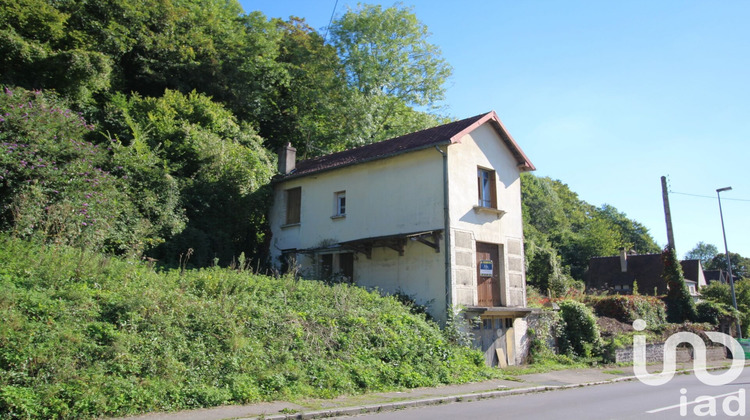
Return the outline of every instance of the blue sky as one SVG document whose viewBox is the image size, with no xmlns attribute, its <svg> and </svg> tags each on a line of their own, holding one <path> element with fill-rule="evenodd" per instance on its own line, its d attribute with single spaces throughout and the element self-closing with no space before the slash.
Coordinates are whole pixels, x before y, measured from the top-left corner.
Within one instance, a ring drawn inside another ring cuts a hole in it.
<svg viewBox="0 0 750 420">
<path fill-rule="evenodd" d="M 661 246 L 667 243 L 659 177 L 667 175 L 672 192 L 670 199 L 677 250 L 680 256 L 702 241 L 724 249 L 715 189 L 730 186 L 734 190 L 721 193 L 729 250 L 750 258 L 750 24 L 750 2 L 744 1 L 558 1 L 477 1 L 407 0 L 400 4 L 411 9 L 432 33 L 428 41 L 439 46 L 446 61 L 453 67 L 453 76 L 446 82 L 445 114 L 458 119 L 494 110 L 537 168 L 536 175 L 562 180 L 585 201 L 595 205 L 610 204 L 646 226 Z M 324 34 L 337 0 L 241 0 L 246 13 L 257 9 L 269 17 L 298 16 Z M 336 16 L 357 5 L 356 1 L 338 0 Z M 368 2 L 392 7 L 394 2 Z"/>
</svg>

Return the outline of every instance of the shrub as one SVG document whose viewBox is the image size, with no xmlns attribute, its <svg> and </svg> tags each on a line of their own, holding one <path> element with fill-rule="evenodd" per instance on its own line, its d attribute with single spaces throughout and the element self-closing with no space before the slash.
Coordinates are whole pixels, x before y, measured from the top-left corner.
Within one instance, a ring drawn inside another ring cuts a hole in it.
<svg viewBox="0 0 750 420">
<path fill-rule="evenodd" d="M 558 302 L 560 309 L 560 314 L 562 321 L 562 330 L 559 339 L 559 348 L 561 353 L 587 358 L 600 355 L 602 351 L 602 342 L 595 316 L 591 310 L 581 302 L 567 300 Z"/>
<path fill-rule="evenodd" d="M 0 228 L 11 231 L 22 237 L 39 237 L 52 243 L 83 245 L 96 249 L 122 253 L 138 253 L 158 234 L 153 223 L 139 210 L 130 188 L 128 177 L 113 164 L 114 143 L 96 144 L 85 139 L 94 129 L 81 116 L 67 108 L 65 102 L 53 94 L 6 88 L 0 96 L 0 210 Z"/>
<path fill-rule="evenodd" d="M 634 295 L 610 295 L 612 296 L 592 297 L 587 298 L 587 302 L 591 305 L 598 316 L 613 318 L 621 322 L 627 323 L 631 323 L 637 319 L 643 319 L 650 326 L 656 326 L 666 322 L 666 306 L 663 301 L 652 296 Z"/>
<path fill-rule="evenodd" d="M 552 310 L 544 310 L 535 316 L 533 322 L 530 322 L 529 328 L 527 332 L 530 341 L 528 362 L 535 364 L 543 364 L 549 361 L 556 361 L 556 355 L 554 351 L 556 346 L 556 338 L 562 335 L 562 320 L 559 312 Z"/>
<path fill-rule="evenodd" d="M 697 304 L 696 307 L 696 313 L 697 317 L 696 322 L 707 323 L 714 325 L 718 325 L 721 311 L 717 304 L 712 302 L 705 301 Z"/>
</svg>

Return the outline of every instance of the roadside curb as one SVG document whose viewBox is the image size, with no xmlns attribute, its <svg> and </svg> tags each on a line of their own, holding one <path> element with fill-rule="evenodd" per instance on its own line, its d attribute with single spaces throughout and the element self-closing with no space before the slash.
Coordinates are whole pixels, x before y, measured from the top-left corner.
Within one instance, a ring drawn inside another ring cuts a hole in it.
<svg viewBox="0 0 750 420">
<path fill-rule="evenodd" d="M 263 415 L 241 418 L 237 420 L 251 420 L 255 419 L 272 420 L 304 420 L 377 413 L 395 411 L 403 409 L 446 404 L 460 402 L 469 402 L 515 395 L 527 394 L 600 385 L 638 379 L 637 375 L 633 375 L 598 381 L 560 385 L 548 385 L 513 389 L 454 395 L 386 403 L 382 403 L 358 406 L 345 407 L 322 410 L 284 414 Z M 706 371 L 725 369 L 726 366 L 706 367 Z M 696 371 L 694 369 L 677 370 L 677 374 Z"/>
<path fill-rule="evenodd" d="M 564 386 L 544 386 L 496 391 L 490 391 L 478 393 L 454 395 L 422 399 L 348 407 L 289 414 L 277 414 L 243 418 L 243 420 L 257 419 L 272 420 L 282 420 L 297 419 L 304 420 L 375 413 L 393 411 L 408 408 L 445 404 L 457 402 L 468 402 L 495 398 L 512 395 L 549 391 L 570 386 L 566 385 Z M 582 386 L 584 385 L 573 384 L 573 386 Z"/>
</svg>

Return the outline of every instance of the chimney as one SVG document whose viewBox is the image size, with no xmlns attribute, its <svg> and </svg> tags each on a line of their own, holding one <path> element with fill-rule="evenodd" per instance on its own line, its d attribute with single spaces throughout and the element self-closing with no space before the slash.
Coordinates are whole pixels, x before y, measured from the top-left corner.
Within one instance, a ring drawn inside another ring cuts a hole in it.
<svg viewBox="0 0 750 420">
<path fill-rule="evenodd" d="M 620 256 L 621 272 L 626 273 L 627 271 L 627 252 L 625 247 L 621 247 L 623 248 L 620 248 Z"/>
<path fill-rule="evenodd" d="M 279 152 L 278 163 L 278 170 L 280 174 L 284 175 L 288 174 L 294 170 L 296 166 L 296 149 L 292 147 L 291 143 L 287 143 Z"/>
</svg>

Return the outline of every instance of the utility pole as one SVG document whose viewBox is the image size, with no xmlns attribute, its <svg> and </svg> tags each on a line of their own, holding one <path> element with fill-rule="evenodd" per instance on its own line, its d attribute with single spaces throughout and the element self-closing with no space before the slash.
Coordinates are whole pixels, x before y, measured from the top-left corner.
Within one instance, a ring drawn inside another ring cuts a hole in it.
<svg viewBox="0 0 750 420">
<path fill-rule="evenodd" d="M 720 196 L 720 192 L 728 191 L 732 189 L 732 187 L 725 187 L 725 188 L 716 189 L 719 206 L 722 230 L 723 237 L 725 248 L 726 257 L 728 273 L 730 282 L 732 302 L 735 310 L 737 310 L 737 304 L 735 292 L 735 287 L 734 283 L 732 270 L 731 265 L 730 255 L 728 249 L 724 225 L 723 214 L 721 204 Z M 739 316 L 736 320 L 737 324 L 737 334 L 739 339 L 742 339 L 742 334 L 740 321 Z"/>
<path fill-rule="evenodd" d="M 675 243 L 672 224 L 670 208 L 669 203 L 667 183 L 666 177 L 662 175 L 661 179 L 664 208 L 666 223 L 667 230 L 668 248 L 675 250 Z"/>
</svg>

